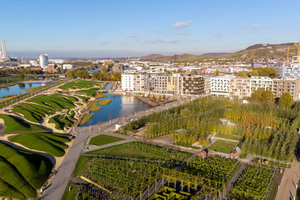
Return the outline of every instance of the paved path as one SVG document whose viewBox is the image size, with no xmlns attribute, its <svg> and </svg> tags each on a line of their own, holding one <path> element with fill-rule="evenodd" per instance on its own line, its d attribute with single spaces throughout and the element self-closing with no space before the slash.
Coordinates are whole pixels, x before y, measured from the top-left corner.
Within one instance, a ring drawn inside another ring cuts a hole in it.
<svg viewBox="0 0 300 200">
<path fill-rule="evenodd" d="M 247 164 L 243 163 L 242 164 L 239 169 L 238 169 L 234 175 L 231 179 L 226 186 L 225 192 L 226 191 L 225 195 L 228 194 L 228 193 L 232 187 L 233 185 L 237 180 L 239 176 L 246 167 L 246 165 Z"/>
<path fill-rule="evenodd" d="M 298 178 L 300 175 L 300 163 L 295 159 L 293 163 L 292 162 L 292 166 L 289 170 L 288 168 L 286 169 L 285 170 L 283 177 L 278 190 L 275 200 L 289 200 L 294 198 L 296 194 L 296 186 L 298 182 Z"/>
</svg>

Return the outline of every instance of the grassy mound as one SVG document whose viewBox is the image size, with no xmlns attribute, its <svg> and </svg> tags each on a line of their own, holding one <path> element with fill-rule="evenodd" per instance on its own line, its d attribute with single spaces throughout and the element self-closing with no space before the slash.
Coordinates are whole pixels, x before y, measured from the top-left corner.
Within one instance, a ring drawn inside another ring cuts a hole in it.
<svg viewBox="0 0 300 200">
<path fill-rule="evenodd" d="M 74 121 L 73 121 L 75 113 L 71 113 L 70 116 L 66 115 L 56 115 L 52 117 L 49 119 L 49 123 L 53 123 L 55 124 L 55 128 L 58 130 L 63 130 L 65 126 L 66 127 L 71 127 L 74 123 Z"/>
<path fill-rule="evenodd" d="M 76 97 L 80 98 L 85 104 L 90 98 L 88 97 L 76 95 Z"/>
<path fill-rule="evenodd" d="M 84 94 L 87 96 L 95 97 L 97 94 L 97 92 L 98 88 L 90 88 L 92 89 L 84 90 L 80 90 L 76 92 Z"/>
<path fill-rule="evenodd" d="M 36 194 L 35 190 L 41 187 L 47 178 L 53 166 L 49 159 L 37 154 L 35 154 L 25 151 L 18 150 L 0 141 L 0 174 L 1 172 L 0 181 L 0 196 L 11 197 L 22 199 L 28 197 L 35 198 Z"/>
<path fill-rule="evenodd" d="M 58 111 L 65 109 L 74 108 L 75 106 L 74 102 L 78 101 L 78 99 L 74 97 L 63 95 L 58 94 L 55 94 L 51 95 L 41 95 L 33 98 L 28 101 L 33 102 L 41 105 L 46 106 Z"/>
<path fill-rule="evenodd" d="M 65 84 L 59 87 L 59 89 L 67 90 L 72 89 L 76 89 L 89 88 L 97 86 L 99 86 L 100 83 L 93 81 L 84 80 L 81 80 L 77 81 L 73 81 Z"/>
<path fill-rule="evenodd" d="M 15 117 L 8 115 L 0 115 L 0 119 L 1 117 L 4 121 L 6 128 L 4 131 L 5 134 L 13 134 L 20 133 L 37 132 L 48 132 L 47 130 L 41 127 L 36 125 L 30 124 Z"/>
<path fill-rule="evenodd" d="M 23 103 L 19 105 L 13 107 L 13 111 L 17 113 L 19 113 L 23 115 L 25 119 L 29 120 L 30 121 L 38 123 L 42 121 L 45 116 L 48 115 L 54 114 L 54 110 L 48 107 L 38 105 L 29 103 Z"/>
<path fill-rule="evenodd" d="M 59 157 L 64 156 L 65 152 L 64 148 L 65 149 L 69 147 L 64 143 L 70 141 L 67 136 L 62 134 L 42 133 L 28 133 L 26 134 L 22 134 L 15 136 L 11 139 L 11 142 L 15 142 L 27 147 L 28 148 L 36 150 L 43 151 L 52 155 L 56 157 Z"/>
<path fill-rule="evenodd" d="M 102 93 L 99 93 L 96 98 L 103 98 L 107 97 L 107 95 Z"/>
<path fill-rule="evenodd" d="M 98 135 L 98 136 L 91 138 L 91 141 L 90 139 L 89 145 L 98 145 L 98 146 L 111 143 L 124 140 L 124 139 L 116 137 L 105 135 Z"/>
</svg>

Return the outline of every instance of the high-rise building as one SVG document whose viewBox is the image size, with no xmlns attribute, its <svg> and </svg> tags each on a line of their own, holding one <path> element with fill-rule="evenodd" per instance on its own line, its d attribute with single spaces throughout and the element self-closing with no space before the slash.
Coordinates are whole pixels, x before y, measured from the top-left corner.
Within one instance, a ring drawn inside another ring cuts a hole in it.
<svg viewBox="0 0 300 200">
<path fill-rule="evenodd" d="M 2 40 L 2 58 L 5 59 L 7 57 L 6 52 L 6 47 L 5 42 L 6 41 Z"/>
<path fill-rule="evenodd" d="M 41 54 L 39 57 L 39 63 L 40 65 L 44 70 L 47 66 L 48 68 L 48 55 L 46 54 Z"/>
</svg>

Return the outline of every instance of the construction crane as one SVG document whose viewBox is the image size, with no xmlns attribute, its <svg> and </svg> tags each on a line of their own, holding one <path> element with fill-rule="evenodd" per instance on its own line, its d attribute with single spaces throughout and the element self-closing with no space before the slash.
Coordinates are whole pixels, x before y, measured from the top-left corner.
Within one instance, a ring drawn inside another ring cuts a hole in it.
<svg viewBox="0 0 300 200">
<path fill-rule="evenodd" d="M 288 45 L 287 53 L 286 66 L 290 65 L 289 64 L 289 57 L 290 49 Z"/>
<path fill-rule="evenodd" d="M 300 39 L 298 44 L 296 43 L 293 45 L 298 47 L 297 50 L 297 63 L 300 64 Z"/>
</svg>

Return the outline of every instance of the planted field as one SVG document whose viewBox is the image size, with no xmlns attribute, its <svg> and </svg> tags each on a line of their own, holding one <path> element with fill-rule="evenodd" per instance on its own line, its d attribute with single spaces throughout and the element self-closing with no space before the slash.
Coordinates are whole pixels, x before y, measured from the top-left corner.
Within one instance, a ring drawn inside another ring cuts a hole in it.
<svg viewBox="0 0 300 200">
<path fill-rule="evenodd" d="M 232 150 L 232 147 L 236 147 L 239 143 L 235 142 L 231 142 L 222 140 L 218 140 L 215 142 L 210 146 L 207 148 L 210 150 L 221 152 L 225 153 L 230 154 Z"/>
<path fill-rule="evenodd" d="M 130 143 L 126 143 L 106 148 L 88 152 L 88 154 L 104 155 L 111 156 L 125 157 L 134 158 L 159 159 L 170 160 L 179 161 L 183 161 L 187 160 L 191 155 L 192 157 L 192 153 L 183 152 L 173 149 L 161 147 L 155 145 L 138 142 L 128 142 Z"/>
<path fill-rule="evenodd" d="M 91 138 L 90 143 L 89 141 L 89 145 L 96 145 L 98 146 L 111 143 L 120 141 L 124 140 L 124 139 L 116 137 L 105 135 L 101 135 Z"/>
<path fill-rule="evenodd" d="M 0 196 L 5 197 L 10 197 L 19 199 L 32 198 L 36 198 L 36 189 L 40 188 L 49 175 L 53 165 L 48 159 L 42 156 L 25 151 L 18 150 L 0 141 L 0 174 L 1 172 L 0 181 Z"/>
<path fill-rule="evenodd" d="M 9 141 L 18 143 L 30 149 L 38 150 L 39 151 L 43 151 L 52 155 L 58 157 L 64 156 L 65 152 L 65 149 L 69 147 L 64 143 L 70 141 L 66 135 L 62 134 L 42 133 L 27 133 L 25 134 L 20 134 L 16 136 L 15 136 Z"/>
<path fill-rule="evenodd" d="M 176 189 L 165 186 L 164 186 L 156 193 L 151 197 L 148 199 L 151 200 L 170 199 L 190 199 L 191 194 L 190 193 L 179 191 L 178 193 Z"/>
<path fill-rule="evenodd" d="M 236 160 L 228 159 L 217 156 L 213 156 L 215 157 L 204 158 L 206 159 L 197 158 L 193 159 L 183 170 L 183 172 L 197 176 L 203 177 L 212 180 L 218 181 L 224 183 L 226 183 L 240 166 L 239 162 Z"/>
<path fill-rule="evenodd" d="M 234 199 L 262 199 L 268 195 L 269 191 L 269 186 L 271 186 L 271 183 L 273 179 L 273 176 L 275 173 L 273 169 L 267 167 L 257 166 L 250 166 L 249 164 L 239 177 L 238 179 L 234 184 L 229 193 L 229 196 Z"/>
<path fill-rule="evenodd" d="M 6 128 L 4 131 L 5 134 L 14 134 L 21 133 L 38 132 L 47 132 L 49 131 L 39 126 L 32 124 L 30 124 L 13 116 L 7 115 L 0 115 L 0 118 L 4 120 L 4 125 L 5 123 Z"/>
<path fill-rule="evenodd" d="M 29 102 L 33 102 L 44 106 L 49 107 L 54 110 L 59 111 L 64 109 L 68 109 L 76 107 L 75 106 L 75 104 L 73 104 L 79 100 L 74 97 L 73 97 L 65 95 L 55 94 L 51 94 L 53 95 L 41 95 L 33 98 L 29 100 Z"/>
<path fill-rule="evenodd" d="M 30 103 L 23 103 L 13 107 L 13 111 L 15 112 L 23 115 L 25 119 L 26 119 L 33 122 L 40 123 L 46 115 L 50 115 L 55 113 L 55 110 L 52 109 L 48 107 Z"/>
<path fill-rule="evenodd" d="M 99 82 L 84 80 L 77 80 L 79 81 L 75 81 L 69 82 L 59 87 L 59 89 L 67 90 L 72 89 L 76 89 L 89 88 L 97 86 L 101 85 L 100 84 Z"/>
</svg>

